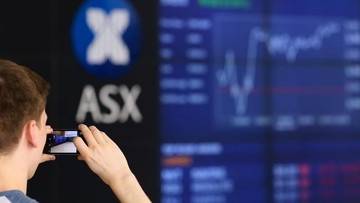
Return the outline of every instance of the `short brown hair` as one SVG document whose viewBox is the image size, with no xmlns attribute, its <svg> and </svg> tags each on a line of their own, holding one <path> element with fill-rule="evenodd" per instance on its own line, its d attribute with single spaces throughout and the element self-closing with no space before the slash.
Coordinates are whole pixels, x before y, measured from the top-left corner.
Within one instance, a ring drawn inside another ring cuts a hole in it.
<svg viewBox="0 0 360 203">
<path fill-rule="evenodd" d="M 0 153 L 8 153 L 17 145 L 20 139 L 21 133 L 26 122 L 33 120 L 40 121 L 40 117 L 45 108 L 50 87 L 48 82 L 47 82 L 39 75 L 27 67 L 19 65 L 9 60 L 0 60 Z"/>
</svg>

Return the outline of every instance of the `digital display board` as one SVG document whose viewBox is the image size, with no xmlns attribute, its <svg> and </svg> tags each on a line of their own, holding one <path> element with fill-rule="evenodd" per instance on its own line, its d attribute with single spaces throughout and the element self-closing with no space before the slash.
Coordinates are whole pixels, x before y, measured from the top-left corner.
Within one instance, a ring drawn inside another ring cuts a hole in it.
<svg viewBox="0 0 360 203">
<path fill-rule="evenodd" d="M 160 105 L 161 171 L 161 198 L 163 203 L 174 202 L 352 202 L 360 200 L 359 164 L 360 100 L 360 2 L 356 0 L 343 1 L 301 1 L 293 2 L 277 0 L 269 1 L 237 0 L 160 0 L 159 5 L 159 93 Z"/>
</svg>

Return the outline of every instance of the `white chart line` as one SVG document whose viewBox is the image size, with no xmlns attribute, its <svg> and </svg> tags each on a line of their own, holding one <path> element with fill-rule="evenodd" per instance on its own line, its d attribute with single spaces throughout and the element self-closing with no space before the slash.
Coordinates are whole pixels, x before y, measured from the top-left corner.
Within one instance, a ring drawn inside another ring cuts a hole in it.
<svg viewBox="0 0 360 203">
<path fill-rule="evenodd" d="M 320 49 L 325 38 L 328 38 L 337 33 L 340 32 L 341 27 L 338 23 L 331 22 L 317 26 L 313 34 L 308 37 L 298 36 L 294 38 L 287 34 L 270 35 L 270 34 L 259 27 L 255 27 L 251 29 L 249 36 L 248 51 L 247 50 L 245 73 L 241 81 L 239 81 L 237 69 L 235 52 L 232 50 L 226 50 L 225 57 L 224 68 L 216 71 L 216 77 L 221 88 L 228 87 L 231 97 L 234 101 L 236 113 L 239 115 L 245 114 L 246 112 L 249 95 L 254 88 L 254 83 L 256 71 L 257 50 L 259 43 L 265 43 L 268 51 L 271 55 L 280 54 L 284 54 L 288 62 L 292 62 L 295 61 L 297 56 L 300 51 L 304 51 L 312 49 Z"/>
</svg>

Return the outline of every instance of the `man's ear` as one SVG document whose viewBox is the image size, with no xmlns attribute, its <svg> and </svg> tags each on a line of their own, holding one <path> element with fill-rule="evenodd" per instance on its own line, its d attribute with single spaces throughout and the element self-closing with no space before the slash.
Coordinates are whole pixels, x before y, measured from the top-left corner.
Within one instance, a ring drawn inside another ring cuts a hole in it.
<svg viewBox="0 0 360 203">
<path fill-rule="evenodd" d="M 37 147 L 39 145 L 38 142 L 38 135 L 39 129 L 35 120 L 31 120 L 27 122 L 24 127 L 24 132 L 25 138 L 29 145 L 34 146 L 32 147 Z"/>
</svg>

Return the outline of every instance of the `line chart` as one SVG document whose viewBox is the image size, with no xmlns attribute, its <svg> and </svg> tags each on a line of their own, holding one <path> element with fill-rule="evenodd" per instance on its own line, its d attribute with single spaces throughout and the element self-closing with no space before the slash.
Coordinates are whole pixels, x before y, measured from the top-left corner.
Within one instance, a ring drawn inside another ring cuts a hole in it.
<svg viewBox="0 0 360 203">
<path fill-rule="evenodd" d="M 326 39 L 339 32 L 340 30 L 340 25 L 334 22 L 330 22 L 323 25 L 319 25 L 311 36 L 306 37 L 300 36 L 293 37 L 288 34 L 272 35 L 258 27 L 253 28 L 250 32 L 249 41 L 249 45 L 247 53 L 245 72 L 244 76 L 239 79 L 237 72 L 237 66 L 235 60 L 235 53 L 231 50 L 226 50 L 224 61 L 224 69 L 217 70 L 216 75 L 220 87 L 229 87 L 230 94 L 234 101 L 235 109 L 238 114 L 245 114 L 249 93 L 253 90 L 256 71 L 257 49 L 259 43 L 263 43 L 267 46 L 268 50 L 272 55 L 279 54 L 283 54 L 288 62 L 292 62 L 296 60 L 296 57 L 300 51 L 305 51 L 311 49 L 315 49 L 319 50 Z"/>
<path fill-rule="evenodd" d="M 322 117 L 325 111 L 320 108 L 317 100 L 329 100 L 331 94 L 341 95 L 341 99 L 337 99 L 326 107 L 339 106 L 333 113 L 334 117 L 344 117 L 344 101 L 347 94 L 344 87 L 348 82 L 346 77 L 344 78 L 344 64 L 350 64 L 354 57 L 350 58 L 347 53 L 354 49 L 351 43 L 346 43 L 344 37 L 351 31 L 346 30 L 343 21 L 329 21 L 322 19 L 294 19 L 282 20 L 272 19 L 272 23 L 269 27 L 261 26 L 261 19 L 247 19 L 231 16 L 220 16 L 215 21 L 215 26 L 220 26 L 214 34 L 214 56 L 215 60 L 214 77 L 214 90 L 215 116 L 218 122 L 223 124 L 229 122 L 236 126 L 247 126 L 253 122 L 250 117 L 261 117 L 267 121 L 265 125 L 277 125 L 274 116 L 291 115 L 293 120 L 298 120 L 295 116 L 302 115 L 304 107 L 311 113 L 304 113 L 309 117 L 313 117 L 314 121 Z M 312 98 L 306 97 L 311 101 L 306 101 L 299 95 L 317 91 Z M 285 91 L 281 92 L 276 90 L 292 90 L 295 96 L 284 95 Z M 296 103 L 297 107 L 289 108 L 289 104 Z M 322 61 L 332 61 L 334 64 L 327 64 Z M 271 116 L 266 112 L 265 108 L 270 109 Z M 296 125 L 292 120 L 291 129 Z"/>
</svg>

